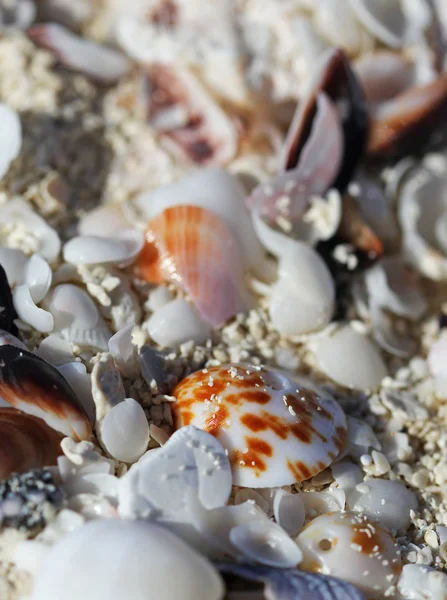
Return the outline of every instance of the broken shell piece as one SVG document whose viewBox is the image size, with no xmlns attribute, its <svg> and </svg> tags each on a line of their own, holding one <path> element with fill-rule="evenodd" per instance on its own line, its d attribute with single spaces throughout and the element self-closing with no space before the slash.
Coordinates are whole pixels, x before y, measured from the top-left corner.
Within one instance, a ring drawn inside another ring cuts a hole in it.
<svg viewBox="0 0 447 600">
<path fill-rule="evenodd" d="M 135 219 L 134 212 L 129 203 L 124 201 L 117 203 L 107 204 L 90 211 L 83 216 L 78 225 L 78 229 L 80 236 L 103 236 L 113 238 L 113 234 L 124 229 L 131 229 Z"/>
<path fill-rule="evenodd" d="M 18 336 L 18 329 L 14 322 L 17 317 L 10 286 L 7 277 L 6 273 L 0 262 L 0 305 L 4 309 L 0 311 L 0 329 L 7 332 L 14 336 Z"/>
<path fill-rule="evenodd" d="M 149 441 L 149 427 L 146 416 L 142 407 L 132 398 L 127 398 L 122 402 L 113 407 L 98 424 L 97 429 L 99 431 L 101 444 L 112 457 L 126 463 L 134 463 L 146 452 Z"/>
<path fill-rule="evenodd" d="M 27 285 L 33 302 L 37 304 L 43 300 L 51 286 L 52 278 L 52 271 L 46 260 L 36 254 L 32 255 L 26 263 L 24 275 L 25 277 L 25 282 Z"/>
<path fill-rule="evenodd" d="M 286 249 L 279 263 L 279 279 L 272 287 L 269 300 L 269 311 L 273 326 L 283 335 L 294 336 L 308 333 L 321 328 L 328 324 L 334 311 L 335 293 L 335 287 L 331 275 L 324 262 L 314 249 L 300 242 L 295 242 Z"/>
<path fill-rule="evenodd" d="M 302 558 L 302 552 L 281 527 L 269 520 L 254 522 L 243 525 L 236 526 L 230 530 L 229 537 L 230 542 L 249 559 L 265 565 L 280 568 L 293 568 L 298 566 Z"/>
<path fill-rule="evenodd" d="M 302 502 L 304 506 L 306 521 L 311 520 L 318 516 L 332 512 L 336 512 L 345 509 L 345 494 L 340 490 L 340 496 L 338 496 L 329 492 L 304 492 L 300 494 Z"/>
<path fill-rule="evenodd" d="M 118 330 L 108 341 L 108 349 L 115 362 L 121 374 L 128 377 L 132 377 L 132 374 L 135 373 L 135 378 L 138 371 L 138 366 L 135 354 L 135 349 L 132 340 L 132 332 L 134 328 L 134 324 L 129 324 Z"/>
<path fill-rule="evenodd" d="M 177 298 L 157 310 L 150 318 L 147 322 L 147 330 L 151 338 L 158 344 L 163 347 L 175 347 L 183 343 L 191 340 L 198 344 L 203 344 L 210 335 L 210 328 L 208 324 L 204 322 L 197 310 L 188 302 L 181 298 Z"/>
<path fill-rule="evenodd" d="M 13 293 L 14 306 L 20 319 L 31 326 L 38 331 L 48 333 L 54 330 L 54 320 L 51 313 L 41 308 L 37 307 L 32 298 L 30 290 L 27 284 L 15 286 Z"/>
<path fill-rule="evenodd" d="M 37 44 L 52 51 L 64 66 L 82 73 L 100 83 L 107 84 L 112 84 L 129 72 L 131 68 L 131 63 L 122 53 L 87 39 L 78 37 L 64 27 L 55 23 L 46 23 L 33 26 L 27 32 L 28 36 Z"/>
<path fill-rule="evenodd" d="M 220 443 L 208 433 L 188 425 L 172 435 L 165 445 L 159 449 L 149 451 L 120 479 L 119 500 L 119 514 L 125 518 L 143 518 L 150 512 L 155 511 L 166 520 L 184 521 L 188 522 L 190 518 L 188 496 L 191 491 L 205 509 L 211 509 L 225 505 L 231 493 L 232 476 L 229 461 Z"/>
<path fill-rule="evenodd" d="M 12 288 L 15 285 L 24 283 L 25 271 L 25 266 L 27 262 L 27 257 L 21 250 L 4 247 L 0 247 L 0 265 L 2 266 L 6 273 L 9 284 Z"/>
<path fill-rule="evenodd" d="M 181 156 L 201 165 L 226 165 L 234 156 L 237 149 L 237 135 L 235 126 L 192 73 L 185 67 L 159 63 L 151 66 L 149 74 L 150 87 L 149 118 L 152 126 L 161 133 L 163 137 L 169 141 L 171 148 Z"/>
<path fill-rule="evenodd" d="M 97 421 L 101 421 L 111 409 L 125 400 L 125 392 L 123 382 L 119 372 L 115 366 L 114 361 L 111 355 L 105 354 L 95 364 L 92 370 L 91 379 L 92 394 L 96 410 L 96 417 Z"/>
<path fill-rule="evenodd" d="M 160 284 L 164 279 L 171 279 L 183 288 L 190 296 L 204 320 L 212 326 L 222 325 L 228 318 L 246 309 L 248 305 L 247 295 L 238 242 L 226 224 L 212 212 L 196 206 L 171 206 L 149 222 L 146 237 L 146 244 L 138 259 L 136 266 L 137 273 L 147 281 Z"/>
<path fill-rule="evenodd" d="M 403 566 L 402 573 L 397 585 L 399 591 L 404 599 L 413 600 L 423 600 L 427 599 L 438 600 L 443 600 L 447 586 L 447 574 L 437 569 L 420 564 L 407 564 Z"/>
<path fill-rule="evenodd" d="M 16 472 L 21 473 L 32 469 L 36 469 L 57 464 L 57 457 L 62 454 L 60 443 L 63 436 L 51 428 L 42 419 L 11 408 L 0 408 L 0 479 L 6 479 L 12 473 Z"/>
<path fill-rule="evenodd" d="M 88 418 L 76 396 L 66 381 L 56 369 L 35 355 L 10 345 L 0 346 L 0 396 L 12 406 L 32 415 L 41 418 L 52 428 L 78 440 L 90 439 L 91 434 L 91 426 Z"/>
<path fill-rule="evenodd" d="M 406 531 L 409 526 L 411 521 L 410 512 L 418 510 L 418 502 L 415 494 L 398 481 L 392 481 L 380 479 L 372 479 L 361 483 L 353 490 L 348 493 L 347 498 L 347 504 L 349 509 L 354 512 L 359 512 L 378 522 L 383 526 L 392 531 Z"/>
<path fill-rule="evenodd" d="M 365 334 L 359 332 L 349 325 L 344 325 L 328 335 L 315 340 L 313 350 L 319 367 L 326 375 L 339 384 L 350 388 L 367 389 L 375 389 L 387 374 L 387 369 L 377 349 Z"/>
<path fill-rule="evenodd" d="M 171 600 L 181 594 L 182 600 L 222 600 L 224 593 L 222 581 L 214 566 L 175 536 L 159 526 L 143 522 L 132 522 L 114 519 L 103 519 L 88 523 L 64 537 L 54 545 L 35 579 L 31 600 L 77 600 L 81 597 L 89 598 L 93 589 L 97 600 L 121 600 L 126 597 L 136 600 L 147 600 L 152 597 L 158 600 Z M 171 575 L 175 564 L 175 578 Z"/>
<path fill-rule="evenodd" d="M 126 266 L 130 264 L 136 259 L 142 248 L 144 243 L 144 236 L 142 232 L 138 230 L 123 230 L 113 234 L 113 238 L 94 236 L 78 236 L 71 239 L 65 244 L 63 252 L 65 261 L 77 265 L 106 264 L 115 264 Z"/>
<path fill-rule="evenodd" d="M 177 428 L 190 424 L 205 430 L 217 437 L 228 451 L 233 470 L 234 485 L 247 487 L 272 487 L 286 485 L 308 479 L 328 466 L 339 453 L 346 435 L 346 423 L 343 411 L 332 398 L 319 396 L 307 383 L 300 384 L 279 372 L 249 365 L 235 364 L 205 369 L 192 374 L 181 381 L 172 392 L 176 399 L 173 410 Z"/>
<path fill-rule="evenodd" d="M 75 361 L 75 357 L 72 350 L 71 344 L 57 335 L 51 335 L 44 338 L 40 344 L 38 349 L 35 353 L 42 359 L 54 366 L 58 367 Z"/>
<path fill-rule="evenodd" d="M 0 103 L 0 181 L 7 172 L 12 161 L 16 159 L 19 154 L 22 143 L 22 134 L 20 118 L 16 112 L 6 104 Z M 0 31 L 1 29 L 1 15 L 0 17 Z"/>
<path fill-rule="evenodd" d="M 44 304 L 54 317 L 54 332 L 58 333 L 65 339 L 82 347 L 98 348 L 105 351 L 108 347 L 108 341 L 111 337 L 111 333 L 90 296 L 78 286 L 70 284 L 62 284 L 55 287 L 45 300 Z"/>
<path fill-rule="evenodd" d="M 303 559 L 299 567 L 305 571 L 318 572 L 328 572 L 356 586 L 370 598 L 382 598 L 384 593 L 398 578 L 401 568 L 401 562 L 398 548 L 392 536 L 384 529 L 367 518 L 353 513 L 337 512 L 318 517 L 310 522 L 297 537 L 297 542 L 303 553 Z"/>
<path fill-rule="evenodd" d="M 68 383 L 73 390 L 76 396 L 79 400 L 87 415 L 91 423 L 94 423 L 95 419 L 95 410 L 91 388 L 90 376 L 85 365 L 81 362 L 74 361 L 56 367 L 57 369 Z"/>
<path fill-rule="evenodd" d="M 296 494 L 289 493 L 280 489 L 275 493 L 273 505 L 274 516 L 276 521 L 290 536 L 295 537 L 301 529 L 305 520 L 305 509 L 301 494 Z"/>
</svg>

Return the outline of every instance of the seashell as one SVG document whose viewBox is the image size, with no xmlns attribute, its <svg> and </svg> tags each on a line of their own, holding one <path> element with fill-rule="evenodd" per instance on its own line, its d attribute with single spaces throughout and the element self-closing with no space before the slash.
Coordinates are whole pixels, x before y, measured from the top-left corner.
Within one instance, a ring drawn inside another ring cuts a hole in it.
<svg viewBox="0 0 447 600">
<path fill-rule="evenodd" d="M 373 107 L 377 104 L 393 98 L 399 94 L 405 91 L 412 85 L 413 81 L 415 68 L 413 63 L 404 55 L 394 51 L 382 50 L 361 55 L 355 64 L 355 72 L 361 84 L 367 102 Z"/>
<path fill-rule="evenodd" d="M 13 3 L 7 2 L 3 2 L 0 6 L 0 30 L 1 32 L 13 30 L 26 30 L 31 25 L 35 18 L 36 14 L 36 8 L 34 0 L 19 0 Z"/>
<path fill-rule="evenodd" d="M 98 472 L 93 472 L 77 475 L 70 478 L 64 483 L 62 487 L 67 498 L 81 494 L 91 494 L 108 499 L 115 502 L 118 494 L 118 490 L 119 482 L 118 478 L 110 474 Z"/>
<path fill-rule="evenodd" d="M 0 220 L 0 225 L 7 226 L 18 226 L 22 231 L 25 230 L 38 245 L 37 253 L 51 263 L 57 259 L 60 251 L 60 240 L 59 236 L 55 230 L 47 224 L 47 222 L 31 209 L 30 205 L 19 198 L 10 201 L 3 205 Z"/>
<path fill-rule="evenodd" d="M 331 466 L 333 476 L 339 488 L 346 491 L 346 493 L 356 487 L 356 485 L 363 481 L 363 472 L 358 466 L 353 463 L 343 460 L 342 461 L 338 461 Z"/>
<path fill-rule="evenodd" d="M 118 515 L 116 509 L 110 501 L 103 497 L 98 497 L 97 495 L 93 494 L 82 493 L 71 497 L 68 501 L 69 508 L 82 516 L 86 520 L 118 518 Z"/>
<path fill-rule="evenodd" d="M 427 84 L 412 87 L 391 100 L 380 104 L 374 112 L 371 121 L 367 152 L 370 157 L 393 157 L 408 153 L 412 151 L 417 151 L 436 134 L 439 122 L 445 116 L 447 109 L 447 75 L 443 74 Z"/>
<path fill-rule="evenodd" d="M 240 488 L 234 496 L 234 505 L 238 505 L 248 501 L 256 504 L 263 512 L 269 516 L 270 508 L 270 504 L 268 499 L 263 496 L 260 492 L 254 489 L 246 488 Z"/>
<path fill-rule="evenodd" d="M 304 600 L 312 598 L 312 600 L 365 600 L 363 594 L 350 584 L 332 577 L 307 573 L 294 569 L 281 570 L 269 567 L 228 562 L 215 562 L 217 567 L 221 573 L 244 579 L 251 582 L 259 582 L 265 584 L 263 597 L 272 600 Z M 234 597 L 230 590 L 229 596 Z"/>
<path fill-rule="evenodd" d="M 154 312 L 160 308 L 164 306 L 174 299 L 174 295 L 168 287 L 162 286 L 157 286 L 154 290 L 150 292 L 148 297 L 147 304 L 149 309 Z"/>
<path fill-rule="evenodd" d="M 97 421 L 101 421 L 111 409 L 124 401 L 126 397 L 123 382 L 119 372 L 115 366 L 114 361 L 111 355 L 105 354 L 93 366 L 91 378 L 91 385 L 94 402 L 96 409 L 96 417 Z"/>
<path fill-rule="evenodd" d="M 243 279 L 244 274 L 239 256 L 240 252 L 237 241 L 225 223 L 211 211 L 195 206 L 186 205 L 169 207 L 149 222 L 145 246 L 136 263 L 137 272 L 141 277 L 150 282 L 160 283 L 165 278 L 169 278 L 176 282 L 189 294 L 204 320 L 212 326 L 222 325 L 228 318 L 247 309 L 246 291 Z"/>
<path fill-rule="evenodd" d="M 113 233 L 113 238 L 94 236 L 78 236 L 71 239 L 64 245 L 63 254 L 65 261 L 76 265 L 107 264 L 117 264 L 122 266 L 126 266 L 130 264 L 135 260 L 142 249 L 144 244 L 144 236 L 142 232 L 134 229 L 128 229 Z"/>
<path fill-rule="evenodd" d="M 183 521 L 188 522 L 190 518 L 188 496 L 193 493 L 204 508 L 212 509 L 226 505 L 231 492 L 232 477 L 229 461 L 222 446 L 212 435 L 189 425 L 174 433 L 162 448 L 148 451 L 120 480 L 118 509 L 121 517 L 141 519 L 154 510 L 166 520 Z"/>
<path fill-rule="evenodd" d="M 298 566 L 302 558 L 302 554 L 299 548 L 290 538 L 283 529 L 271 521 L 267 519 L 259 522 L 253 522 L 237 526 L 232 528 L 229 533 L 229 541 L 249 559 L 264 565 L 280 568 L 292 568 Z"/>
<path fill-rule="evenodd" d="M 0 263 L 0 306 L 4 309 L 0 311 L 0 329 L 16 336 L 18 335 L 18 330 L 14 322 L 17 317 L 16 311 L 14 307 L 13 299 L 5 270 Z"/>
<path fill-rule="evenodd" d="M 0 181 L 7 172 L 12 161 L 16 159 L 19 155 L 22 143 L 22 132 L 20 119 L 16 111 L 4 103 L 0 103 L 0 120 L 1 124 L 0 145 Z M 0 30 L 2 29 L 1 16 L 0 14 Z"/>
<path fill-rule="evenodd" d="M 19 339 L 13 335 L 6 331 L 0 329 L 0 346 L 7 345 L 11 345 L 24 350 L 28 350 L 27 346 Z"/>
<path fill-rule="evenodd" d="M 142 407 L 132 398 L 126 398 L 124 401 L 116 405 L 107 413 L 99 424 L 97 428 L 100 434 L 100 438 L 101 444 L 108 453 L 114 458 L 123 462 L 130 463 L 134 463 L 146 452 L 149 441 L 149 427 L 146 416 Z"/>
<path fill-rule="evenodd" d="M 41 418 L 52 428 L 72 437 L 76 440 L 89 439 L 91 434 L 91 425 L 84 410 L 69 385 L 56 369 L 35 355 L 10 345 L 0 346 L 0 396 L 12 406 L 32 415 Z"/>
<path fill-rule="evenodd" d="M 32 301 L 37 304 L 42 301 L 50 289 L 52 281 L 52 271 L 46 260 L 37 254 L 32 255 L 26 263 L 24 274 L 25 282 L 28 287 Z"/>
<path fill-rule="evenodd" d="M 188 302 L 181 298 L 177 298 L 155 311 L 146 324 L 149 335 L 156 343 L 163 347 L 175 347 L 183 343 L 191 340 L 198 344 L 203 344 L 210 335 L 210 327 L 201 317 L 195 308 Z"/>
<path fill-rule="evenodd" d="M 319 396 L 307 383 L 297 383 L 282 373 L 248 365 L 235 364 L 209 368 L 192 374 L 181 381 L 173 391 L 176 401 L 172 407 L 177 428 L 190 424 L 205 430 L 217 437 L 228 451 L 233 470 L 233 481 L 235 485 L 254 488 L 282 486 L 308 479 L 328 466 L 339 453 L 346 435 L 346 421 L 342 410 L 332 398 Z"/>
<path fill-rule="evenodd" d="M 21 284 L 24 282 L 25 272 L 25 267 L 27 260 L 26 255 L 20 250 L 12 248 L 0 247 L 0 264 L 3 268 L 5 270 L 10 287 L 12 287 L 17 284 Z"/>
<path fill-rule="evenodd" d="M 65 339 L 82 347 L 97 348 L 106 351 L 111 334 L 106 324 L 100 315 L 95 304 L 89 295 L 78 286 L 70 284 L 62 284 L 55 287 L 45 300 L 45 306 L 54 318 L 54 332 L 59 334 Z"/>
<path fill-rule="evenodd" d="M 413 564 L 407 564 L 403 566 L 402 573 L 397 585 L 399 591 L 403 598 L 414 600 L 424 600 L 428 598 L 435 600 L 443 600 L 447 586 L 447 574 L 431 567 L 425 565 Z"/>
<path fill-rule="evenodd" d="M 160 393 L 167 393 L 169 389 L 166 384 L 167 375 L 166 371 L 165 360 L 163 354 L 147 344 L 145 344 L 139 349 L 138 359 L 142 376 L 151 390 L 154 390 L 154 384 Z"/>
<path fill-rule="evenodd" d="M 103 236 L 113 238 L 114 234 L 125 229 L 131 229 L 135 220 L 135 216 L 129 202 L 120 202 L 100 206 L 85 214 L 81 219 L 78 225 L 78 229 L 80 236 Z"/>
<path fill-rule="evenodd" d="M 314 491 L 312 492 L 305 492 L 300 494 L 305 512 L 305 521 L 311 520 L 318 516 L 332 512 L 336 512 L 345 509 L 345 495 L 342 493 L 340 498 L 329 492 L 318 492 Z"/>
<path fill-rule="evenodd" d="M 328 572 L 356 586 L 371 599 L 382 598 L 385 591 L 396 582 L 401 570 L 400 554 L 394 539 L 386 530 L 370 521 L 367 517 L 347 512 L 336 512 L 318 517 L 305 526 L 296 540 L 303 553 L 303 559 L 300 565 L 301 569 L 312 572 Z"/>
<path fill-rule="evenodd" d="M 53 366 L 58 367 L 75 361 L 75 357 L 72 350 L 71 344 L 57 335 L 50 335 L 45 338 L 41 342 L 38 349 L 35 353 L 41 358 Z"/>
<path fill-rule="evenodd" d="M 369 260 L 374 259 L 380 256 L 384 253 L 384 247 L 382 242 L 368 224 L 360 211 L 360 207 L 356 201 L 348 195 L 343 198 L 342 216 L 337 234 L 340 239 L 353 245 L 355 249 L 365 253 Z"/>
<path fill-rule="evenodd" d="M 36 25 L 27 30 L 27 34 L 36 44 L 53 52 L 63 66 L 80 72 L 101 84 L 111 84 L 117 81 L 131 70 L 131 63 L 123 54 L 116 50 L 77 36 L 64 27 L 55 23 L 45 23 Z"/>
<path fill-rule="evenodd" d="M 95 419 L 95 408 L 92 395 L 90 376 L 87 372 L 86 366 L 81 362 L 74 361 L 56 367 L 57 369 L 71 387 L 87 415 L 91 423 L 94 423 Z"/>
<path fill-rule="evenodd" d="M 289 493 L 280 489 L 275 493 L 273 506 L 275 521 L 292 537 L 296 537 L 304 524 L 305 518 L 305 508 L 302 497 L 302 494 L 296 494 Z"/>
<path fill-rule="evenodd" d="M 97 600 L 121 600 L 126 597 L 136 600 L 147 600 L 151 598 L 166 600 L 181 596 L 182 600 L 221 600 L 225 594 L 221 579 L 216 570 L 209 562 L 171 533 L 156 525 L 143 522 L 136 523 L 113 519 L 105 519 L 88 523 L 64 537 L 53 546 L 41 569 L 36 576 L 30 600 L 76 600 L 81 597 L 89 598 L 93 590 Z M 172 566 L 175 565 L 175 577 L 172 577 Z"/>
<path fill-rule="evenodd" d="M 57 458 L 62 452 L 60 445 L 62 437 L 58 432 L 51 428 L 41 419 L 14 409 L 0 407 L 0 480 L 5 479 L 15 472 L 21 473 L 46 466 L 56 465 Z"/>
<path fill-rule="evenodd" d="M 354 512 L 359 512 L 378 522 L 383 526 L 392 531 L 406 531 L 410 525 L 411 520 L 410 512 L 418 510 L 418 502 L 415 494 L 398 481 L 392 481 L 381 479 L 372 479 L 361 483 L 353 490 L 348 493 L 347 498 L 347 504 L 349 509 Z"/>
<path fill-rule="evenodd" d="M 121 374 L 128 377 L 132 377 L 132 374 L 137 372 L 138 366 L 135 354 L 135 350 L 132 341 L 132 332 L 134 328 L 134 324 L 127 324 L 118 331 L 109 339 L 108 346 L 109 351 L 117 367 Z"/>
<path fill-rule="evenodd" d="M 278 330 L 280 334 L 291 336 L 305 334 L 321 328 L 329 323 L 334 312 L 335 300 L 335 287 L 330 273 L 325 264 L 315 250 L 305 244 L 294 241 L 285 251 L 279 262 L 279 279 L 271 288 L 269 303 L 269 312 L 274 328 Z"/>
<path fill-rule="evenodd" d="M 376 347 L 370 342 L 365 334 L 359 332 L 349 325 L 344 325 L 328 335 L 315 340 L 313 349 L 315 357 L 319 367 L 326 375 L 339 384 L 350 388 L 367 389 L 375 389 L 387 374 L 387 369 Z"/>
<path fill-rule="evenodd" d="M 47 333 L 53 331 L 54 325 L 53 315 L 49 312 L 37 306 L 32 298 L 29 286 L 25 284 L 15 286 L 13 293 L 14 306 L 20 319 L 31 326 L 38 331 Z"/>
<path fill-rule="evenodd" d="M 237 150 L 238 141 L 235 127 L 224 112 L 207 92 L 196 77 L 185 67 L 159 63 L 151 65 L 149 72 L 150 95 L 149 102 L 149 119 L 151 124 L 169 143 L 169 147 L 181 157 L 203 166 L 218 165 L 225 165 L 233 158 Z"/>
</svg>

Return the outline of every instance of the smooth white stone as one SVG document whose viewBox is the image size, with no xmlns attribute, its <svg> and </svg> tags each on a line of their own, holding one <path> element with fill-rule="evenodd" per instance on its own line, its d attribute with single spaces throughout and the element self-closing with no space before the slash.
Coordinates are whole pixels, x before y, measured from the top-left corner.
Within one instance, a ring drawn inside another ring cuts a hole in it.
<svg viewBox="0 0 447 600">
<path fill-rule="evenodd" d="M 132 398 L 127 398 L 122 402 L 111 408 L 102 420 L 99 425 L 101 440 L 103 446 L 110 455 L 123 462 L 130 463 L 134 463 L 146 452 L 149 441 L 149 427 L 147 418 L 141 405 Z"/>
<path fill-rule="evenodd" d="M 175 347 L 187 341 L 193 341 L 198 344 L 204 343 L 210 334 L 210 328 L 201 318 L 196 309 L 188 302 L 181 298 L 177 298 L 157 310 L 150 318 L 147 322 L 147 330 L 152 339 L 161 346 L 166 347 Z"/>
</svg>

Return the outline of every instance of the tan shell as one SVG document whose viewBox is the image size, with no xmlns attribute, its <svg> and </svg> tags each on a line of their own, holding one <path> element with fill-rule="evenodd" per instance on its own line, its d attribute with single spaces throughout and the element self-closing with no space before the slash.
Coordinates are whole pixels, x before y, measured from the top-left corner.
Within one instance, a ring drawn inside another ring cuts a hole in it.
<svg viewBox="0 0 447 600">
<path fill-rule="evenodd" d="M 56 465 L 58 456 L 62 454 L 60 443 L 63 436 L 49 427 L 43 420 L 12 408 L 0 408 L 0 480 L 5 479 L 13 472 L 24 472 L 33 469 Z"/>
</svg>

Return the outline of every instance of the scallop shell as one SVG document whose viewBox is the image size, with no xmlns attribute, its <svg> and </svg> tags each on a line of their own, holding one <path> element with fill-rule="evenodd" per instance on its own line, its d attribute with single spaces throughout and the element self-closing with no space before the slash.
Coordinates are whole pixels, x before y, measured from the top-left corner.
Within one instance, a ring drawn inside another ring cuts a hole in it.
<svg viewBox="0 0 447 600">
<path fill-rule="evenodd" d="M 144 241 L 143 233 L 138 230 L 130 229 L 123 229 L 113 234 L 113 239 L 110 237 L 87 235 L 74 237 L 65 244 L 63 251 L 64 261 L 77 265 L 106 264 L 115 264 L 127 266 L 135 260 L 143 247 Z"/>
<path fill-rule="evenodd" d="M 241 578 L 251 582 L 259 582 L 265 585 L 263 597 L 273 600 L 365 600 L 363 594 L 350 584 L 332 577 L 307 573 L 294 569 L 280 570 L 267 567 L 244 564 L 217 562 L 216 566 L 223 573 Z"/>
<path fill-rule="evenodd" d="M 173 410 L 177 428 L 190 424 L 205 430 L 217 437 L 228 451 L 233 470 L 233 484 L 248 487 L 266 487 L 281 486 L 308 479 L 329 465 L 339 453 L 346 435 L 346 421 L 343 411 L 332 398 L 320 396 L 306 384 L 297 383 L 281 373 L 254 366 L 236 364 L 209 368 L 192 374 L 181 381 L 172 392 L 176 399 Z"/>
<path fill-rule="evenodd" d="M 5 270 L 0 263 L 0 300 L 3 310 L 0 311 L 0 328 L 5 331 L 15 336 L 18 336 L 18 330 L 13 321 L 18 317 L 14 306 L 13 299 Z"/>
<path fill-rule="evenodd" d="M 306 571 L 317 572 L 328 572 L 356 586 L 371 599 L 380 599 L 388 588 L 396 582 L 401 570 L 400 553 L 394 539 L 386 530 L 370 521 L 367 517 L 347 512 L 336 512 L 318 517 L 310 522 L 301 532 L 296 540 L 303 553 L 303 560 L 299 567 Z"/>
<path fill-rule="evenodd" d="M 20 151 L 22 143 L 22 134 L 20 118 L 16 112 L 6 104 L 0 103 L 0 121 L 1 125 L 0 130 L 0 181 L 7 172 L 12 161 L 16 159 Z M 2 29 L 1 16 L 0 14 L 0 30 Z"/>
<path fill-rule="evenodd" d="M 10 345 L 0 346 L 0 396 L 8 403 L 22 411 L 42 419 L 52 428 L 74 438 L 76 440 L 89 439 L 91 435 L 91 426 L 88 418 L 81 405 L 66 381 L 55 368 L 36 356 L 22 349 Z"/>
<path fill-rule="evenodd" d="M 21 473 L 32 469 L 36 469 L 57 464 L 57 457 L 62 454 L 60 443 L 63 436 L 51 428 L 41 419 L 11 408 L 0 408 L 0 479 L 6 479 L 13 472 Z"/>
<path fill-rule="evenodd" d="M 127 398 L 122 402 L 113 407 L 104 417 L 97 427 L 100 437 L 101 444 L 108 453 L 114 458 L 123 462 L 130 463 L 134 463 L 146 452 L 149 441 L 149 427 L 147 419 L 143 409 L 140 404 L 132 398 Z"/>
<path fill-rule="evenodd" d="M 221 325 L 230 317 L 247 309 L 246 293 L 243 278 L 243 274 L 238 243 L 224 221 L 211 212 L 200 207 L 184 205 L 170 207 L 149 222 L 146 245 L 139 257 L 136 265 L 137 273 L 147 281 L 159 283 L 165 279 L 171 279 L 179 284 L 189 294 L 204 320 L 213 326 Z"/>
<path fill-rule="evenodd" d="M 166 304 L 154 312 L 146 323 L 147 330 L 151 338 L 158 344 L 163 347 L 175 347 L 183 343 L 191 340 L 198 344 L 203 344 L 210 336 L 211 331 L 209 326 L 202 318 L 197 310 L 188 302 L 181 298 L 177 298 Z"/>
<path fill-rule="evenodd" d="M 221 600 L 224 595 L 223 583 L 215 568 L 205 559 L 171 533 L 154 524 L 111 519 L 103 519 L 86 524 L 65 536 L 53 546 L 35 579 L 30 600 L 73 600 L 94 595 L 97 600 L 121 600 L 127 597 L 133 600 L 147 600 L 152 597 L 158 600 L 170 600 L 179 596 L 184 600 Z"/>
<path fill-rule="evenodd" d="M 27 32 L 30 38 L 37 44 L 52 51 L 64 66 L 82 73 L 100 83 L 107 84 L 113 83 L 128 73 L 131 68 L 131 62 L 120 52 L 97 43 L 77 36 L 64 27 L 55 23 L 46 23 L 33 26 Z"/>
</svg>

